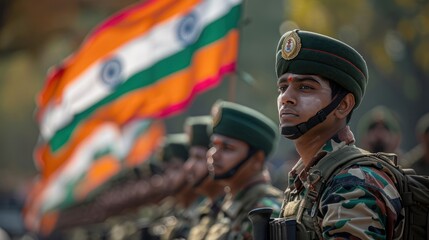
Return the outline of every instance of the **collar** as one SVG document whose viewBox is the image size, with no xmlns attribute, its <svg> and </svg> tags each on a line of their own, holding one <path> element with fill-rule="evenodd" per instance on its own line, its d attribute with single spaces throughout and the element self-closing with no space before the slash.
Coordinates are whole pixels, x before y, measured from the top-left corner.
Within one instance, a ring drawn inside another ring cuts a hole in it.
<svg viewBox="0 0 429 240">
<path fill-rule="evenodd" d="M 330 139 L 326 142 L 316 154 L 307 166 L 304 166 L 301 157 L 296 164 L 288 174 L 288 180 L 289 178 L 288 184 L 289 188 L 295 189 L 299 191 L 303 188 L 303 183 L 307 180 L 308 170 L 313 166 L 321 159 L 327 155 L 347 145 L 354 144 L 355 140 L 354 136 L 349 126 L 345 126 L 345 127 L 341 129 Z"/>
</svg>

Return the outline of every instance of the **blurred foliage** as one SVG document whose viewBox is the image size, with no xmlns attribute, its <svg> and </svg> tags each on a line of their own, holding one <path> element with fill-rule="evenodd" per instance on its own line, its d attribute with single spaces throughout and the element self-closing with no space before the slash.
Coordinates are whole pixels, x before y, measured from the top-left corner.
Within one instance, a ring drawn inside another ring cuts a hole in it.
<svg viewBox="0 0 429 240">
<path fill-rule="evenodd" d="M 349 1 L 345 2 L 340 0 L 308 1 L 290 0 L 286 8 L 286 16 L 290 16 L 290 20 L 296 22 L 300 28 L 316 31 L 339 38 L 357 48 L 365 57 L 369 65 L 373 67 L 371 74 L 371 81 L 385 81 L 385 84 L 393 84 L 396 88 L 401 89 L 404 96 L 413 101 L 427 102 L 427 96 L 423 90 L 428 89 L 429 83 L 428 79 L 429 73 L 429 55 L 426 54 L 429 50 L 429 0 L 397 0 L 393 1 L 387 0 Z"/>
<path fill-rule="evenodd" d="M 180 132 L 186 115 L 209 114 L 211 104 L 218 99 L 231 100 L 253 107 L 277 121 L 275 74 L 274 75 L 274 52 L 281 33 L 294 28 L 298 28 L 320 32 L 340 39 L 350 44 L 363 54 L 370 68 L 370 80 L 364 101 L 355 113 L 352 129 L 361 114 L 374 106 L 382 104 L 391 108 L 401 117 L 403 129 L 403 149 L 410 149 L 416 142 L 414 135 L 414 126 L 419 116 L 428 111 L 429 69 L 429 0 L 371 0 L 351 1 L 329 0 L 276 0 L 264 1 L 246 0 L 243 22 L 239 61 L 240 75 L 226 78 L 220 86 L 198 97 L 186 112 L 168 120 L 167 127 L 170 132 Z M 38 136 L 38 130 L 33 115 L 35 108 L 35 98 L 42 86 L 49 67 L 58 63 L 76 49 L 91 29 L 108 16 L 137 0 L 40 0 L 36 2 L 25 0 L 0 0 L 0 7 L 0 115 L 0 189 L 21 186 L 21 182 L 30 179 L 36 172 L 32 159 L 32 152 Z M 283 159 L 284 152 L 292 147 L 290 142 L 283 140 L 280 144 L 287 146 L 280 148 L 273 158 Z"/>
</svg>

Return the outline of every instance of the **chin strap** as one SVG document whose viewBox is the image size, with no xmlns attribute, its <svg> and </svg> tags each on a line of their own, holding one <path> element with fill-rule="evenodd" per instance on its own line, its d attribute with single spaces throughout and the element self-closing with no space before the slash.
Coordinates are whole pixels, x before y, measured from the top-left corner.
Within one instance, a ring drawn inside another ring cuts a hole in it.
<svg viewBox="0 0 429 240">
<path fill-rule="evenodd" d="M 281 127 L 281 134 L 287 138 L 293 140 L 298 138 L 308 131 L 309 130 L 318 124 L 324 121 L 329 114 L 339 105 L 342 99 L 346 96 L 348 92 L 344 91 L 341 91 L 331 103 L 317 113 L 306 122 L 301 123 L 297 125 L 288 127 Z"/>
<path fill-rule="evenodd" d="M 257 149 L 250 147 L 248 151 L 247 156 L 231 169 L 225 173 L 223 174 L 216 175 L 216 174 L 213 176 L 214 180 L 225 179 L 229 178 L 235 175 L 235 174 L 241 167 L 245 163 L 251 158 L 254 153 L 256 153 Z"/>
</svg>

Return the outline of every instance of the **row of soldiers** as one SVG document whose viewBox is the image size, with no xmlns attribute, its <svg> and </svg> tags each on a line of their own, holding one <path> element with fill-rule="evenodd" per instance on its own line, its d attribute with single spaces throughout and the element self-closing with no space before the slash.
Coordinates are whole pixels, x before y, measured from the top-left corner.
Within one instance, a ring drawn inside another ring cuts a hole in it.
<svg viewBox="0 0 429 240">
<path fill-rule="evenodd" d="M 281 37 L 276 50 L 276 71 L 277 75 L 279 126 L 259 112 L 245 106 L 230 102 L 220 101 L 213 106 L 210 116 L 188 118 L 184 127 L 184 134 L 167 136 L 147 169 L 136 169 L 122 181 L 114 184 L 92 202 L 62 212 L 57 225 L 58 229 L 74 229 L 85 225 L 83 232 L 88 239 L 251 239 L 254 228 L 248 214 L 254 209 L 270 209 L 269 215 L 283 219 L 273 223 L 276 239 L 373 239 L 402 239 L 405 225 L 404 207 L 390 170 L 375 162 L 364 165 L 355 164 L 341 167 L 328 179 L 324 179 L 317 167 L 327 167 L 355 152 L 367 152 L 355 146 L 355 138 L 348 124 L 355 108 L 361 103 L 368 80 L 368 71 L 365 60 L 359 53 L 345 43 L 320 34 L 294 29 Z M 299 158 L 287 175 L 285 192 L 272 186 L 266 162 L 277 143 L 279 132 L 294 143 Z M 368 130 L 394 130 L 397 126 L 380 121 L 366 125 Z M 368 137 L 366 149 L 379 152 L 386 142 L 380 142 L 377 137 Z M 75 229 L 71 238 L 84 239 Z M 285 236 L 281 234 L 284 228 L 290 228 Z M 422 129 L 427 138 L 428 126 Z M 394 146 L 395 140 L 390 137 L 390 142 Z M 377 146 L 373 150 L 370 145 Z"/>
<path fill-rule="evenodd" d="M 241 239 L 251 239 L 251 224 L 247 217 L 248 211 L 260 207 L 270 207 L 274 209 L 273 216 L 278 216 L 283 195 L 279 189 L 270 185 L 270 174 L 264 164 L 274 146 L 276 139 L 275 126 L 268 118 L 250 108 L 231 102 L 220 101 L 214 105 L 214 116 L 196 116 L 187 118 L 184 125 L 184 133 L 167 135 L 164 139 L 153 159 L 148 162 L 147 169 L 135 169 L 134 175 L 145 181 L 134 181 L 134 188 L 130 188 L 131 184 L 122 183 L 118 185 L 125 193 L 111 192 L 117 197 L 121 195 L 127 200 L 116 200 L 118 210 L 109 213 L 107 209 L 114 210 L 114 198 L 104 194 L 104 203 L 105 217 L 91 220 L 87 223 L 106 221 L 102 224 L 89 224 L 87 228 L 73 229 L 67 237 L 77 239 L 163 239 Z M 360 144 L 365 148 L 375 152 L 395 152 L 404 159 L 403 166 L 422 165 L 414 170 L 424 173 L 428 165 L 423 150 L 426 138 L 426 150 L 429 130 L 429 114 L 422 117 L 417 124 L 417 130 L 423 142 L 409 153 L 401 155 L 399 148 L 400 142 L 400 131 L 399 122 L 391 110 L 382 106 L 377 106 L 362 117 L 358 125 Z M 132 191 L 141 196 L 132 205 L 128 194 Z M 101 214 L 94 214 L 94 204 L 87 213 L 93 218 Z M 80 226 L 83 222 L 81 213 L 74 222 Z M 72 214 L 78 212 L 74 209 L 66 214 L 70 223 Z M 411 154 L 415 154 L 419 148 L 419 158 L 411 158 Z M 133 214 L 123 210 L 127 208 L 133 209 Z M 141 178 L 147 173 L 150 178 Z M 117 215 L 108 219 L 107 215 Z M 61 224 L 67 220 L 63 216 Z M 237 149 L 241 154 L 233 153 Z M 217 123 L 213 129 L 213 122 Z"/>
<path fill-rule="evenodd" d="M 65 236 L 70 239 L 163 239 L 252 239 L 252 227 L 247 213 L 257 207 L 270 207 L 274 209 L 273 216 L 278 216 L 283 198 L 282 191 L 272 186 L 269 172 L 265 165 L 266 159 L 273 151 L 278 138 L 277 127 L 272 120 L 252 109 L 239 104 L 225 101 L 218 101 L 212 108 L 213 115 L 189 117 L 185 122 L 183 133 L 167 135 L 146 167 L 133 170 L 140 173 L 129 173 L 140 178 L 127 176 L 128 181 L 118 183 L 91 203 L 63 211 L 57 225 L 57 229 L 70 229 Z"/>
</svg>

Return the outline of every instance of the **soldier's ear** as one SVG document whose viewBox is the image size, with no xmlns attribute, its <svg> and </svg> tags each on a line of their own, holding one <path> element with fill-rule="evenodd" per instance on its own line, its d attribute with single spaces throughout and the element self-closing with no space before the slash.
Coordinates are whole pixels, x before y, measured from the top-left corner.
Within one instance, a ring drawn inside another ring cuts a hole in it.
<svg viewBox="0 0 429 240">
<path fill-rule="evenodd" d="M 261 168 L 261 166 L 262 168 L 265 162 L 265 155 L 263 151 L 262 150 L 258 150 L 254 155 L 254 157 L 253 161 L 257 162 L 259 164 L 255 164 L 255 166 L 258 166 L 257 169 Z"/>
<path fill-rule="evenodd" d="M 353 94 L 352 93 L 348 93 L 342 100 L 336 109 L 334 113 L 337 118 L 342 119 L 347 118 L 347 117 L 351 112 L 353 109 L 355 105 L 355 99 Z"/>
</svg>

